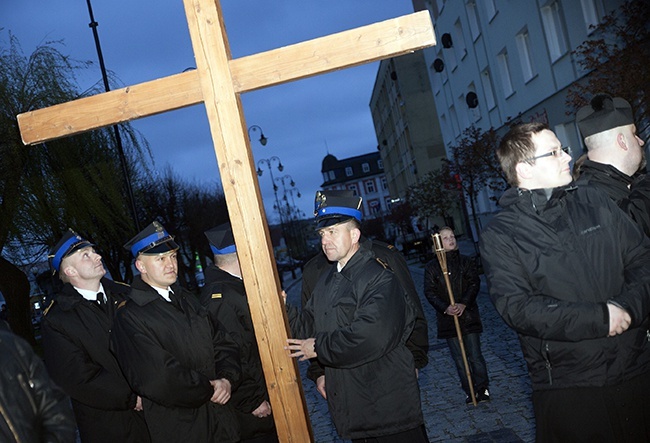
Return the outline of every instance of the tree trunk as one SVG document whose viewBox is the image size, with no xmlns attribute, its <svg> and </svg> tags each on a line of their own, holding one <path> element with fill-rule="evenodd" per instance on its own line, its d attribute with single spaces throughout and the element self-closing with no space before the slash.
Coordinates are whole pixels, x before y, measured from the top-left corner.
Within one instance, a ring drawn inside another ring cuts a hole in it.
<svg viewBox="0 0 650 443">
<path fill-rule="evenodd" d="M 30 285 L 27 276 L 21 270 L 0 255 L 0 289 L 5 299 L 7 307 L 9 322 L 13 332 L 27 340 L 30 344 L 34 345 L 35 341 L 31 319 L 30 292 Z"/>
</svg>

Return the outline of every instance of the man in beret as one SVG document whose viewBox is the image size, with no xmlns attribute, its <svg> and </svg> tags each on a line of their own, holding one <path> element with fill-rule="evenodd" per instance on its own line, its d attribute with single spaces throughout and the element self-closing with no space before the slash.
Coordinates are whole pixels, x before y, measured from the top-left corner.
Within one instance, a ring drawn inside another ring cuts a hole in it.
<svg viewBox="0 0 650 443">
<path fill-rule="evenodd" d="M 233 409 L 229 404 L 231 392 L 240 380 L 237 346 L 219 331 L 213 330 L 206 311 L 200 304 L 196 296 L 183 289 L 177 281 L 177 244 L 160 223 L 154 221 L 125 245 L 135 258 L 135 266 L 140 273 L 134 279 L 128 300 L 117 311 L 111 338 L 111 345 L 130 385 L 141 396 L 147 425 L 153 442 L 239 442 L 239 429 Z"/>
<path fill-rule="evenodd" d="M 370 250 L 391 269 L 399 280 L 416 310 L 416 322 L 406 345 L 413 354 L 417 371 L 428 364 L 428 325 L 422 308 L 421 301 L 404 257 L 394 246 L 381 241 L 367 238 L 362 234 L 359 241 L 361 249 Z M 319 253 L 304 265 L 302 275 L 301 299 L 303 307 L 311 297 L 315 286 L 321 275 L 325 274 L 334 263 L 330 262 L 324 253 Z M 319 364 L 317 359 L 312 359 L 306 376 L 316 383 L 317 390 L 325 399 L 325 372 L 323 367 Z M 319 192 L 321 197 L 316 199 L 316 214 L 322 201 L 332 201 L 339 198 L 348 199 L 355 199 L 353 191 L 345 190 L 328 190 Z"/>
<path fill-rule="evenodd" d="M 241 274 L 241 269 L 236 251 L 236 247 L 230 223 L 225 223 L 205 232 L 213 255 L 214 264 L 205 270 L 205 284 L 201 293 L 201 302 L 207 309 L 214 326 L 223 328 L 238 345 L 242 372 L 241 384 L 232 394 L 231 403 L 235 409 L 240 422 L 242 443 L 278 443 L 278 438 L 276 433 L 253 323 Z"/>
<path fill-rule="evenodd" d="M 413 355 L 406 346 L 417 317 L 416 310 L 398 279 L 385 263 L 377 259 L 371 249 L 360 248 L 361 197 L 328 198 L 326 194 L 317 194 L 317 228 L 323 250 L 328 260 L 335 263 L 318 281 L 310 298 L 301 312 L 289 306 L 289 320 L 294 338 L 287 341 L 291 356 L 302 360 L 316 358 L 325 369 L 325 392 L 332 420 L 340 436 L 353 442 L 387 442 L 408 441 L 413 443 L 428 442 L 421 409 L 420 396 Z"/>
<path fill-rule="evenodd" d="M 69 229 L 50 251 L 49 261 L 52 271 L 56 273 L 64 284 L 61 291 L 46 310 L 41 325 L 45 362 L 51 377 L 71 398 L 81 442 L 149 442 L 149 437 L 142 410 L 142 401 L 131 389 L 109 347 L 109 337 L 117 304 L 124 301 L 129 289 L 127 285 L 116 283 L 105 277 L 106 272 L 100 255 L 95 252 L 94 245 Z"/>
<path fill-rule="evenodd" d="M 517 332 L 530 377 L 538 442 L 650 442 L 650 342 L 648 338 L 650 303 L 650 240 L 634 222 L 618 208 L 608 196 L 588 186 L 573 186 L 570 168 L 571 158 L 547 125 L 540 123 L 528 123 L 513 126 L 501 141 L 496 153 L 510 186 L 499 200 L 501 208 L 481 234 L 480 250 L 491 299 L 504 321 Z"/>
<path fill-rule="evenodd" d="M 644 148 L 644 141 L 639 138 L 630 104 L 622 98 L 600 93 L 594 96 L 590 103 L 578 111 L 576 119 L 587 150 L 586 158 L 575 163 L 574 175 L 578 177 L 576 184 L 591 186 L 604 192 L 643 229 L 646 235 L 650 236 L 650 176 L 643 173 L 646 163 Z"/>
</svg>

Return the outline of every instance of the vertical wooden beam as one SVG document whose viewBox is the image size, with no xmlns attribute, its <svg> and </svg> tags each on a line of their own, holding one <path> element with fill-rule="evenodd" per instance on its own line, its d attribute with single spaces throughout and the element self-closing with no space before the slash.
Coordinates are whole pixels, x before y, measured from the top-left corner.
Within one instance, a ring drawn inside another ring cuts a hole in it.
<svg viewBox="0 0 650 443">
<path fill-rule="evenodd" d="M 254 162 L 250 148 L 240 98 L 235 91 L 229 65 L 231 56 L 218 0 L 184 0 L 185 8 L 202 91 L 236 244 L 244 282 L 267 383 L 278 435 L 281 441 L 302 443 L 313 441 L 313 437 L 296 362 L 291 359 L 284 348 L 287 337 L 287 320 L 280 294 L 281 289 L 273 257 L 271 242 L 257 180 Z"/>
</svg>

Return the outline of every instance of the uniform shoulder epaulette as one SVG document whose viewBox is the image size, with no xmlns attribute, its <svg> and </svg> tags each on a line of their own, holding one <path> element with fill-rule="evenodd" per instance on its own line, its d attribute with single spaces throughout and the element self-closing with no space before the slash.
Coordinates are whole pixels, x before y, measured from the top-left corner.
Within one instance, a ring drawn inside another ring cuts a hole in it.
<svg viewBox="0 0 650 443">
<path fill-rule="evenodd" d="M 130 288 L 130 285 L 126 283 L 117 281 L 113 281 L 114 283 L 124 286 L 128 288 Z"/>
<path fill-rule="evenodd" d="M 128 301 L 124 300 L 119 303 L 118 302 L 117 309 L 121 309 L 126 303 Z"/>
<path fill-rule="evenodd" d="M 211 299 L 218 299 L 222 298 L 222 293 L 218 292 L 219 293 L 212 293 L 211 295 Z"/>
<path fill-rule="evenodd" d="M 384 267 L 384 269 L 391 269 L 388 263 L 385 261 L 378 257 L 375 258 L 378 263 Z"/>
<path fill-rule="evenodd" d="M 47 314 L 53 305 L 54 304 L 54 300 L 51 300 L 49 305 L 47 307 L 43 312 L 44 317 L 46 314 L 47 316 Z"/>
</svg>

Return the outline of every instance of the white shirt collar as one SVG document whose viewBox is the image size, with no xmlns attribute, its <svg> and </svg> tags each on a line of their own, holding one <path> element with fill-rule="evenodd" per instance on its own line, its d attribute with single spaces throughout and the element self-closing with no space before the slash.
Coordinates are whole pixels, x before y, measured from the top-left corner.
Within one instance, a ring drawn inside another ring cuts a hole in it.
<svg viewBox="0 0 650 443">
<path fill-rule="evenodd" d="M 99 290 L 97 291 L 90 290 L 78 288 L 73 286 L 78 293 L 81 294 L 84 299 L 95 302 L 97 300 L 97 296 L 98 292 L 103 292 L 101 293 L 106 294 L 104 290 L 103 286 L 100 282 Z"/>
<path fill-rule="evenodd" d="M 172 292 L 170 287 L 168 287 L 165 289 L 152 286 L 152 288 L 156 290 L 162 298 L 163 297 L 167 302 L 171 302 L 170 297 L 169 299 L 169 294 L 170 290 Z"/>
</svg>

